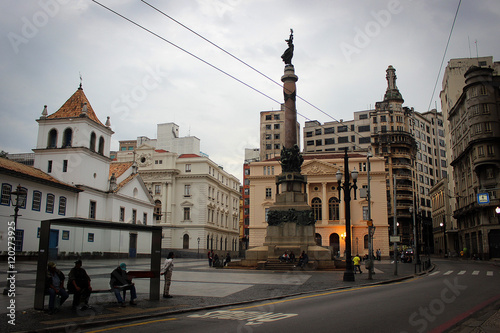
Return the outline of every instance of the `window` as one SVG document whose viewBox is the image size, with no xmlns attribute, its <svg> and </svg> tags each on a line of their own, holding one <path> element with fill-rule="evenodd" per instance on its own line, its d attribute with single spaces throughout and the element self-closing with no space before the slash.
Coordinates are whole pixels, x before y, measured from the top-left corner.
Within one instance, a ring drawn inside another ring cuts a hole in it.
<svg viewBox="0 0 500 333">
<path fill-rule="evenodd" d="M 68 230 L 63 230 L 62 233 L 62 240 L 69 240 L 70 231 Z"/>
<path fill-rule="evenodd" d="M 280 120 L 280 115 L 278 114 L 274 114 L 274 120 Z"/>
<path fill-rule="evenodd" d="M 308 140 L 306 143 L 307 146 L 314 146 L 314 140 Z"/>
<path fill-rule="evenodd" d="M 191 164 L 186 164 L 185 167 L 185 172 L 191 172 Z"/>
<path fill-rule="evenodd" d="M 267 188 L 265 189 L 266 193 L 265 191 L 266 195 L 266 199 L 270 199 L 272 196 L 272 190 L 271 188 Z"/>
<path fill-rule="evenodd" d="M 161 201 L 157 200 L 155 201 L 154 214 L 154 218 L 156 221 L 160 221 L 162 217 L 161 210 L 161 205 L 162 205 Z"/>
<path fill-rule="evenodd" d="M 59 205 L 58 214 L 64 216 L 66 211 L 66 204 L 67 202 L 66 197 L 61 196 L 59 199 Z"/>
<path fill-rule="evenodd" d="M 272 138 L 272 134 L 265 134 L 265 140 L 271 140 Z"/>
<path fill-rule="evenodd" d="M 244 194 L 247 195 L 251 194 L 250 193 L 249 188 L 245 188 L 244 190 Z"/>
<path fill-rule="evenodd" d="M 191 219 L 190 216 L 190 208 L 188 207 L 184 207 L 184 221 L 189 221 Z"/>
<path fill-rule="evenodd" d="M 99 154 L 104 155 L 104 139 L 101 135 L 101 137 L 99 137 Z"/>
<path fill-rule="evenodd" d="M 370 126 L 368 125 L 364 125 L 366 126 L 358 126 L 358 132 L 369 132 L 370 130 Z"/>
<path fill-rule="evenodd" d="M 347 132 L 348 131 L 348 127 L 345 125 L 341 126 L 338 126 L 337 131 L 339 133 L 343 132 Z"/>
<path fill-rule="evenodd" d="M 333 221 L 334 220 L 339 220 L 339 201 L 337 198 L 333 197 L 329 199 L 329 220 Z"/>
<path fill-rule="evenodd" d="M 94 219 L 96 218 L 96 201 L 92 201 L 92 199 L 89 204 L 89 218 Z"/>
<path fill-rule="evenodd" d="M 68 166 L 68 160 L 63 160 L 63 168 L 62 172 L 67 172 Z"/>
<path fill-rule="evenodd" d="M 274 129 L 280 129 L 280 124 L 274 124 Z"/>
<path fill-rule="evenodd" d="M 359 117 L 360 120 L 367 119 L 368 119 L 368 114 L 360 114 Z"/>
<path fill-rule="evenodd" d="M 369 219 L 368 212 L 368 206 L 364 206 L 362 207 L 363 211 L 363 220 L 367 220 Z"/>
<path fill-rule="evenodd" d="M 335 139 L 333 138 L 326 138 L 325 141 L 325 145 L 328 145 L 335 144 Z"/>
<path fill-rule="evenodd" d="M 15 251 L 17 252 L 21 252 L 23 248 L 24 230 L 19 230 L 18 228 L 15 232 Z"/>
<path fill-rule="evenodd" d="M 265 120 L 272 120 L 272 115 L 266 115 L 265 118 Z"/>
<path fill-rule="evenodd" d="M 88 242 L 94 242 L 94 233 L 88 233 Z"/>
<path fill-rule="evenodd" d="M 137 211 L 136 209 L 132 209 L 132 224 L 136 224 L 137 222 Z"/>
<path fill-rule="evenodd" d="M 323 140 L 319 139 L 315 141 L 316 146 L 321 146 L 322 145 L 322 141 Z"/>
<path fill-rule="evenodd" d="M 271 130 L 272 128 L 270 124 L 269 124 L 265 126 L 266 130 Z"/>
<path fill-rule="evenodd" d="M 380 118 L 381 122 L 386 122 L 387 120 L 385 115 L 382 115 Z"/>
<path fill-rule="evenodd" d="M 90 140 L 90 144 L 89 147 L 91 151 L 95 151 L 96 149 L 95 150 L 96 144 L 96 135 L 93 131 L 91 134 Z M 121 150 L 125 150 L 125 146 L 124 148 L 123 146 Z"/>
<path fill-rule="evenodd" d="M 334 134 L 335 132 L 335 128 L 333 127 L 327 127 L 329 128 L 324 128 L 324 134 Z"/>
<path fill-rule="evenodd" d="M 360 137 L 359 140 L 359 144 L 364 144 L 369 143 L 371 142 L 371 138 L 369 137 Z"/>
<path fill-rule="evenodd" d="M 349 137 L 345 136 L 343 137 L 338 137 L 338 143 L 348 143 Z"/>
<path fill-rule="evenodd" d="M 66 128 L 63 135 L 63 143 L 62 147 L 71 147 L 72 143 L 72 129 L 70 128 Z"/>
<path fill-rule="evenodd" d="M 480 94 L 483 95 L 487 95 L 487 90 L 486 86 L 482 85 L 480 87 Z"/>
<path fill-rule="evenodd" d="M 52 167 L 53 161 L 51 160 L 48 161 L 47 173 L 51 173 L 52 171 Z"/>
<path fill-rule="evenodd" d="M 57 131 L 56 129 L 52 129 L 49 133 L 47 145 L 47 148 L 56 148 L 57 144 Z"/>
<path fill-rule="evenodd" d="M 312 201 L 311 207 L 312 207 L 315 220 L 322 220 L 322 208 L 321 199 L 316 197 L 317 198 L 313 198 Z"/>
<path fill-rule="evenodd" d="M 2 184 L 1 202 L 1 206 L 2 205 L 10 206 L 10 194 L 12 190 L 12 186 L 9 184 Z"/>
<path fill-rule="evenodd" d="M 146 225 L 147 225 L 147 213 L 143 213 L 143 224 Z"/>
<path fill-rule="evenodd" d="M 272 146 L 271 144 L 266 144 L 266 150 L 270 150 Z"/>
<path fill-rule="evenodd" d="M 191 195 L 190 193 L 191 185 L 185 185 L 184 188 L 184 196 L 186 197 L 190 197 Z"/>
<path fill-rule="evenodd" d="M 54 205 L 55 197 L 53 194 L 47 194 L 46 207 L 46 213 L 53 213 L 54 209 Z"/>
<path fill-rule="evenodd" d="M 319 129 L 315 129 L 315 135 L 321 135 L 322 133 L 322 131 L 320 127 Z"/>
<path fill-rule="evenodd" d="M 279 143 L 274 145 L 274 149 L 280 149 L 280 144 Z"/>
<path fill-rule="evenodd" d="M 279 140 L 280 138 L 280 134 L 274 134 L 274 138 L 275 140 Z"/>
<path fill-rule="evenodd" d="M 125 207 L 120 207 L 120 222 L 125 222 Z"/>
<path fill-rule="evenodd" d="M 39 191 L 33 191 L 32 209 L 32 210 L 36 211 L 40 211 L 41 207 L 41 192 Z"/>
<path fill-rule="evenodd" d="M 306 137 L 312 137 L 313 136 L 313 132 L 311 131 L 307 132 L 306 133 Z"/>
</svg>

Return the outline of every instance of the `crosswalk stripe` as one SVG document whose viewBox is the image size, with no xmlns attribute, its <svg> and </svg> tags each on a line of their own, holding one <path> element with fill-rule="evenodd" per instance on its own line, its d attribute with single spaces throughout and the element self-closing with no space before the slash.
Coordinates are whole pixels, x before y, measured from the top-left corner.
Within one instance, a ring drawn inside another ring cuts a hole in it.
<svg viewBox="0 0 500 333">
<path fill-rule="evenodd" d="M 440 271 L 436 271 L 430 274 L 428 275 L 431 276 L 441 273 L 440 272 Z"/>
<path fill-rule="evenodd" d="M 493 271 L 488 271 L 487 274 L 487 276 L 493 276 Z"/>
<path fill-rule="evenodd" d="M 472 275 L 479 275 L 479 271 L 473 271 Z"/>
<path fill-rule="evenodd" d="M 454 272 L 452 271 L 448 271 L 443 274 L 444 275 L 449 275 Z"/>
<path fill-rule="evenodd" d="M 459 272 L 458 275 L 463 275 L 467 272 L 463 270 Z"/>
</svg>

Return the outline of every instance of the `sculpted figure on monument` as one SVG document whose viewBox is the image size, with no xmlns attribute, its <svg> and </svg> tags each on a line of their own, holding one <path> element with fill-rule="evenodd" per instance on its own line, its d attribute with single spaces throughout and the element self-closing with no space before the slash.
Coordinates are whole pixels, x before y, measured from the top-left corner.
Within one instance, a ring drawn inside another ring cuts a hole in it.
<svg viewBox="0 0 500 333">
<path fill-rule="evenodd" d="M 282 147 L 280 163 L 282 167 L 282 172 L 299 172 L 300 174 L 302 164 L 304 160 L 300 153 L 299 148 L 297 144 L 296 144 L 291 148 Z"/>
<path fill-rule="evenodd" d="M 288 46 L 288 47 L 285 51 L 281 57 L 285 64 L 290 64 L 291 66 L 291 62 L 293 55 L 294 48 L 293 41 L 293 31 L 294 30 L 290 29 L 290 36 L 288 40 L 284 40 L 287 42 Z"/>
</svg>

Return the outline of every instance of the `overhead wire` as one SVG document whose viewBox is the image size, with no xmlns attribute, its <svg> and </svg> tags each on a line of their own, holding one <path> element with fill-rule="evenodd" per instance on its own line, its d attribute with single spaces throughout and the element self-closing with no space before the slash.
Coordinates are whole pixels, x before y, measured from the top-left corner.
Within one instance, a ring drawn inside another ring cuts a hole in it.
<svg viewBox="0 0 500 333">
<path fill-rule="evenodd" d="M 459 2 L 457 8 L 451 28 L 446 45 L 443 55 L 441 63 L 439 67 L 438 75 L 437 75 L 435 84 L 432 93 L 428 109 L 429 112 L 432 103 L 435 92 L 439 79 L 443 65 L 447 51 L 455 24 L 459 11 L 462 0 L 459 0 Z"/>
<path fill-rule="evenodd" d="M 116 15 L 143 30 L 149 33 L 176 48 L 209 66 L 258 93 L 271 100 L 281 105 L 284 104 L 256 88 L 214 65 L 191 52 L 183 48 L 140 24 L 105 5 L 96 0 L 91 0 L 96 4 Z M 144 3 L 165 15 L 195 34 L 229 55 L 246 65 L 270 80 L 282 87 L 283 86 L 261 72 L 246 63 L 217 45 L 176 20 L 175 20 L 166 14 L 160 11 L 148 3 L 141 0 Z M 338 122 L 335 118 L 300 97 L 301 101 L 302 100 L 331 118 Z M 298 115 L 311 122 L 312 120 L 297 111 L 297 115 Z M 363 149 L 365 149 L 353 141 L 353 146 Z M 364 137 L 356 131 L 351 132 L 357 133 L 360 137 Z M 340 136 L 336 133 L 333 133 L 338 137 Z"/>
</svg>

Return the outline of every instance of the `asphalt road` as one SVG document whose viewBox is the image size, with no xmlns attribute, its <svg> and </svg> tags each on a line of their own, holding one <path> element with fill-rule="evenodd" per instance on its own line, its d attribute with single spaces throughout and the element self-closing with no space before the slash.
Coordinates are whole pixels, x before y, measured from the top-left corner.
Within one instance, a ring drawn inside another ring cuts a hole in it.
<svg viewBox="0 0 500 333">
<path fill-rule="evenodd" d="M 315 293 L 273 301 L 160 317 L 154 319 L 104 327 L 86 332 L 135 332 L 139 331 L 160 332 L 201 332 L 205 333 L 238 332 L 424 332 L 443 332 L 462 320 L 468 315 L 500 298 L 500 267 L 484 263 L 435 260 L 436 268 L 432 273 L 399 283 L 369 286 Z"/>
</svg>

